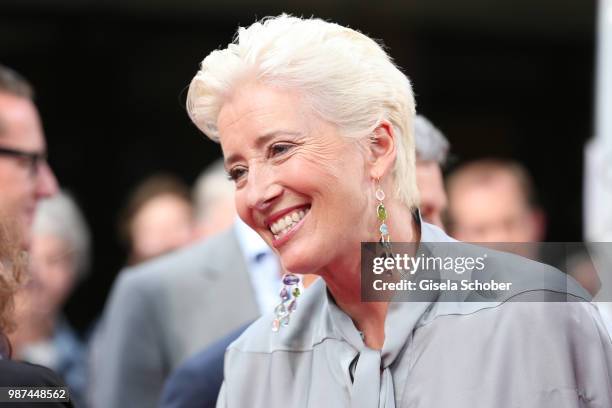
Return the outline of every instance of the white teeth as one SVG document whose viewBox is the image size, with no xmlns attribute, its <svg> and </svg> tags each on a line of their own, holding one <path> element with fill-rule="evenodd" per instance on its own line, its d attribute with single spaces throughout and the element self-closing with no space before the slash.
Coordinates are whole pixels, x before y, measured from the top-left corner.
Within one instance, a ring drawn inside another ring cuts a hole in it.
<svg viewBox="0 0 612 408">
<path fill-rule="evenodd" d="M 297 210 L 293 212 L 278 220 L 269 227 L 270 231 L 274 234 L 274 239 L 278 239 L 289 231 L 308 213 L 308 209 L 303 210 Z"/>
</svg>

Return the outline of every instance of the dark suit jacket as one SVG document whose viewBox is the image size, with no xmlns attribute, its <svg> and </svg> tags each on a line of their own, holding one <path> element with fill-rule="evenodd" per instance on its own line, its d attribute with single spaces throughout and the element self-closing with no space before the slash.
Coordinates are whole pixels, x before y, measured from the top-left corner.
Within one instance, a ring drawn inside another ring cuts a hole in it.
<svg viewBox="0 0 612 408">
<path fill-rule="evenodd" d="M 225 350 L 251 323 L 241 327 L 189 359 L 175 370 L 166 383 L 162 395 L 160 407 L 165 408 L 214 408 L 223 380 L 223 370 Z"/>
<path fill-rule="evenodd" d="M 45 367 L 27 363 L 4 359 L 0 359 L 0 387 L 61 387 L 65 387 L 63 381 L 52 371 Z M 26 408 L 28 407 L 53 408 L 55 407 L 60 408 L 73 407 L 72 402 L 51 402 L 47 403 L 35 402 L 37 403 L 18 402 L 12 403 L 8 402 L 0 403 L 0 407 Z"/>
</svg>

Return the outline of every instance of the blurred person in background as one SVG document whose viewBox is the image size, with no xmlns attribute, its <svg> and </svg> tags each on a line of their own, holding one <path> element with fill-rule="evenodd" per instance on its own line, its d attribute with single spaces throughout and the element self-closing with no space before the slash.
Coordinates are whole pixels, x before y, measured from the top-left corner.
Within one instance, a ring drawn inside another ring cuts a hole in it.
<svg viewBox="0 0 612 408">
<path fill-rule="evenodd" d="M 77 284 L 85 279 L 90 270 L 90 233 L 84 217 L 74 200 L 65 191 L 60 193 L 39 203 L 34 220 L 30 253 L 30 278 L 27 283 L 18 293 L 16 299 L 16 318 L 19 323 L 16 330 L 11 336 L 15 358 L 49 367 L 60 375 L 65 381 L 70 389 L 72 398 L 77 406 L 82 406 L 86 383 L 85 351 L 84 346 L 62 312 L 63 307 Z"/>
<path fill-rule="evenodd" d="M 446 162 L 450 146 L 449 142 L 439 129 L 434 126 L 428 119 L 421 115 L 416 115 L 414 122 L 416 159 L 416 181 L 420 196 L 420 211 L 424 220 L 444 229 L 443 218 L 448 202 L 445 190 L 442 169 Z"/>
<path fill-rule="evenodd" d="M 46 160 L 46 144 L 39 115 L 33 101 L 33 90 L 30 84 L 16 72 L 0 64 L 0 216 L 6 222 L 15 223 L 22 241 L 21 246 L 26 250 L 30 245 L 30 230 L 37 204 L 40 199 L 53 195 L 57 190 L 57 182 L 53 173 Z"/>
<path fill-rule="evenodd" d="M 21 247 L 22 239 L 19 235 L 18 228 L 12 228 L 15 224 L 0 218 L 0 387 L 65 387 L 64 383 L 58 375 L 48 368 L 30 363 L 12 360 L 12 346 L 7 336 L 13 331 L 19 322 L 14 315 L 14 297 L 16 293 L 27 278 L 27 259 L 26 254 Z M 8 402 L 0 403 L 4 407 L 25 407 L 29 406 L 52 407 L 74 407 L 72 401 L 66 402 L 52 402 L 31 404 L 26 402 L 18 402 L 12 403 Z"/>
<path fill-rule="evenodd" d="M 461 241 L 472 242 L 512 242 L 516 243 L 541 241 L 545 234 L 545 215 L 537 203 L 533 182 L 527 170 L 517 162 L 506 160 L 489 158 L 469 162 L 454 170 L 447 178 L 449 229 L 450 235 Z"/>
<path fill-rule="evenodd" d="M 496 159 L 483 159 L 465 164 L 453 172 L 447 179 L 449 206 L 450 232 L 457 240 L 480 243 L 501 243 L 493 246 L 497 249 L 508 251 L 539 261 L 545 260 L 552 247 L 541 247 L 536 244 L 544 238 L 545 230 L 545 218 L 544 213 L 537 203 L 533 182 L 526 169 L 521 165 L 512 161 Z M 596 269 L 588 256 L 576 254 L 567 258 L 567 263 L 559 266 L 571 276 L 594 297 L 602 286 Z M 609 315 L 600 307 L 604 321 L 609 325 Z"/>
<path fill-rule="evenodd" d="M 105 307 L 99 330 L 92 340 L 90 362 L 90 400 L 94 408 L 119 407 L 157 407 L 164 382 L 171 371 L 186 359 L 235 329 L 251 321 L 274 306 L 278 295 L 280 276 L 278 261 L 271 250 L 259 236 L 241 221 L 237 221 L 233 201 L 234 188 L 222 166 L 217 163 L 207 168 L 199 179 L 216 181 L 199 183 L 195 193 L 197 206 L 195 213 L 200 215 L 199 223 L 206 237 L 185 248 L 124 270 L 116 279 Z M 223 231 L 211 236 L 206 235 L 219 228 Z M 207 221 L 202 215 L 219 219 Z M 230 187 L 218 185 L 223 181 Z M 225 220 L 225 225 L 220 224 L 219 220 Z M 209 187 L 216 191 L 205 191 Z"/>
<path fill-rule="evenodd" d="M 233 197 L 234 187 L 229 181 L 223 165 L 223 160 L 215 160 L 196 180 L 193 189 L 192 196 L 194 207 L 195 229 L 195 239 L 202 239 L 220 232 L 227 229 L 236 220 L 236 214 L 234 201 Z"/>
<path fill-rule="evenodd" d="M 54 373 L 46 367 L 11 360 L 12 348 L 8 336 L 18 323 L 13 315 L 14 295 L 23 282 L 26 268 L 25 252 L 30 247 L 31 237 L 31 227 L 38 202 L 43 198 L 51 196 L 57 191 L 57 182 L 46 160 L 46 146 L 38 112 L 33 103 L 33 91 L 31 85 L 16 72 L 0 64 L 0 262 L 0 386 L 64 386 L 62 380 Z M 44 404 L 40 406 L 73 407 L 72 402 Z"/>
<path fill-rule="evenodd" d="M 135 188 L 130 195 L 120 217 L 119 227 L 120 237 L 128 250 L 128 264 L 132 265 L 168 252 L 187 244 L 192 240 L 193 232 L 193 224 L 192 207 L 188 187 L 176 177 L 165 174 L 156 174 L 146 179 Z"/>
</svg>

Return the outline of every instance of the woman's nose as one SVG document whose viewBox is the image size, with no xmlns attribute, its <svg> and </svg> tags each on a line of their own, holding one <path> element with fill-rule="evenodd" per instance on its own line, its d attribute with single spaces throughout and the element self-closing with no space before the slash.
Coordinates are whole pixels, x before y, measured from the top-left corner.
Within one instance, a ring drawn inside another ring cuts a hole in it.
<svg viewBox="0 0 612 408">
<path fill-rule="evenodd" d="M 255 169 L 249 172 L 247 186 L 247 204 L 249 207 L 257 210 L 263 212 L 267 211 L 282 194 L 283 190 L 281 186 L 273 181 L 274 180 L 272 176 L 269 172 Z"/>
</svg>

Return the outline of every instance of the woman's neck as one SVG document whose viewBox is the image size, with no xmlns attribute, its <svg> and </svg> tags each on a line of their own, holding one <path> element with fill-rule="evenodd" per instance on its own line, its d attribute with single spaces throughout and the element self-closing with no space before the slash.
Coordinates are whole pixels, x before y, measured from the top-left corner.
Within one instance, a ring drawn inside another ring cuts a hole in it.
<svg viewBox="0 0 612 408">
<path fill-rule="evenodd" d="M 361 285 L 360 244 L 352 256 L 343 255 L 343 260 L 330 266 L 321 275 L 325 281 L 328 288 L 338 306 L 351 317 L 356 327 L 363 335 L 365 344 L 372 349 L 382 349 L 385 337 L 384 326 L 389 302 L 363 302 L 361 298 Z M 390 235 L 395 242 L 416 242 L 419 238 L 418 229 L 410 211 L 400 204 L 396 205 L 388 204 L 386 209 L 390 215 L 388 224 L 390 229 Z"/>
</svg>

